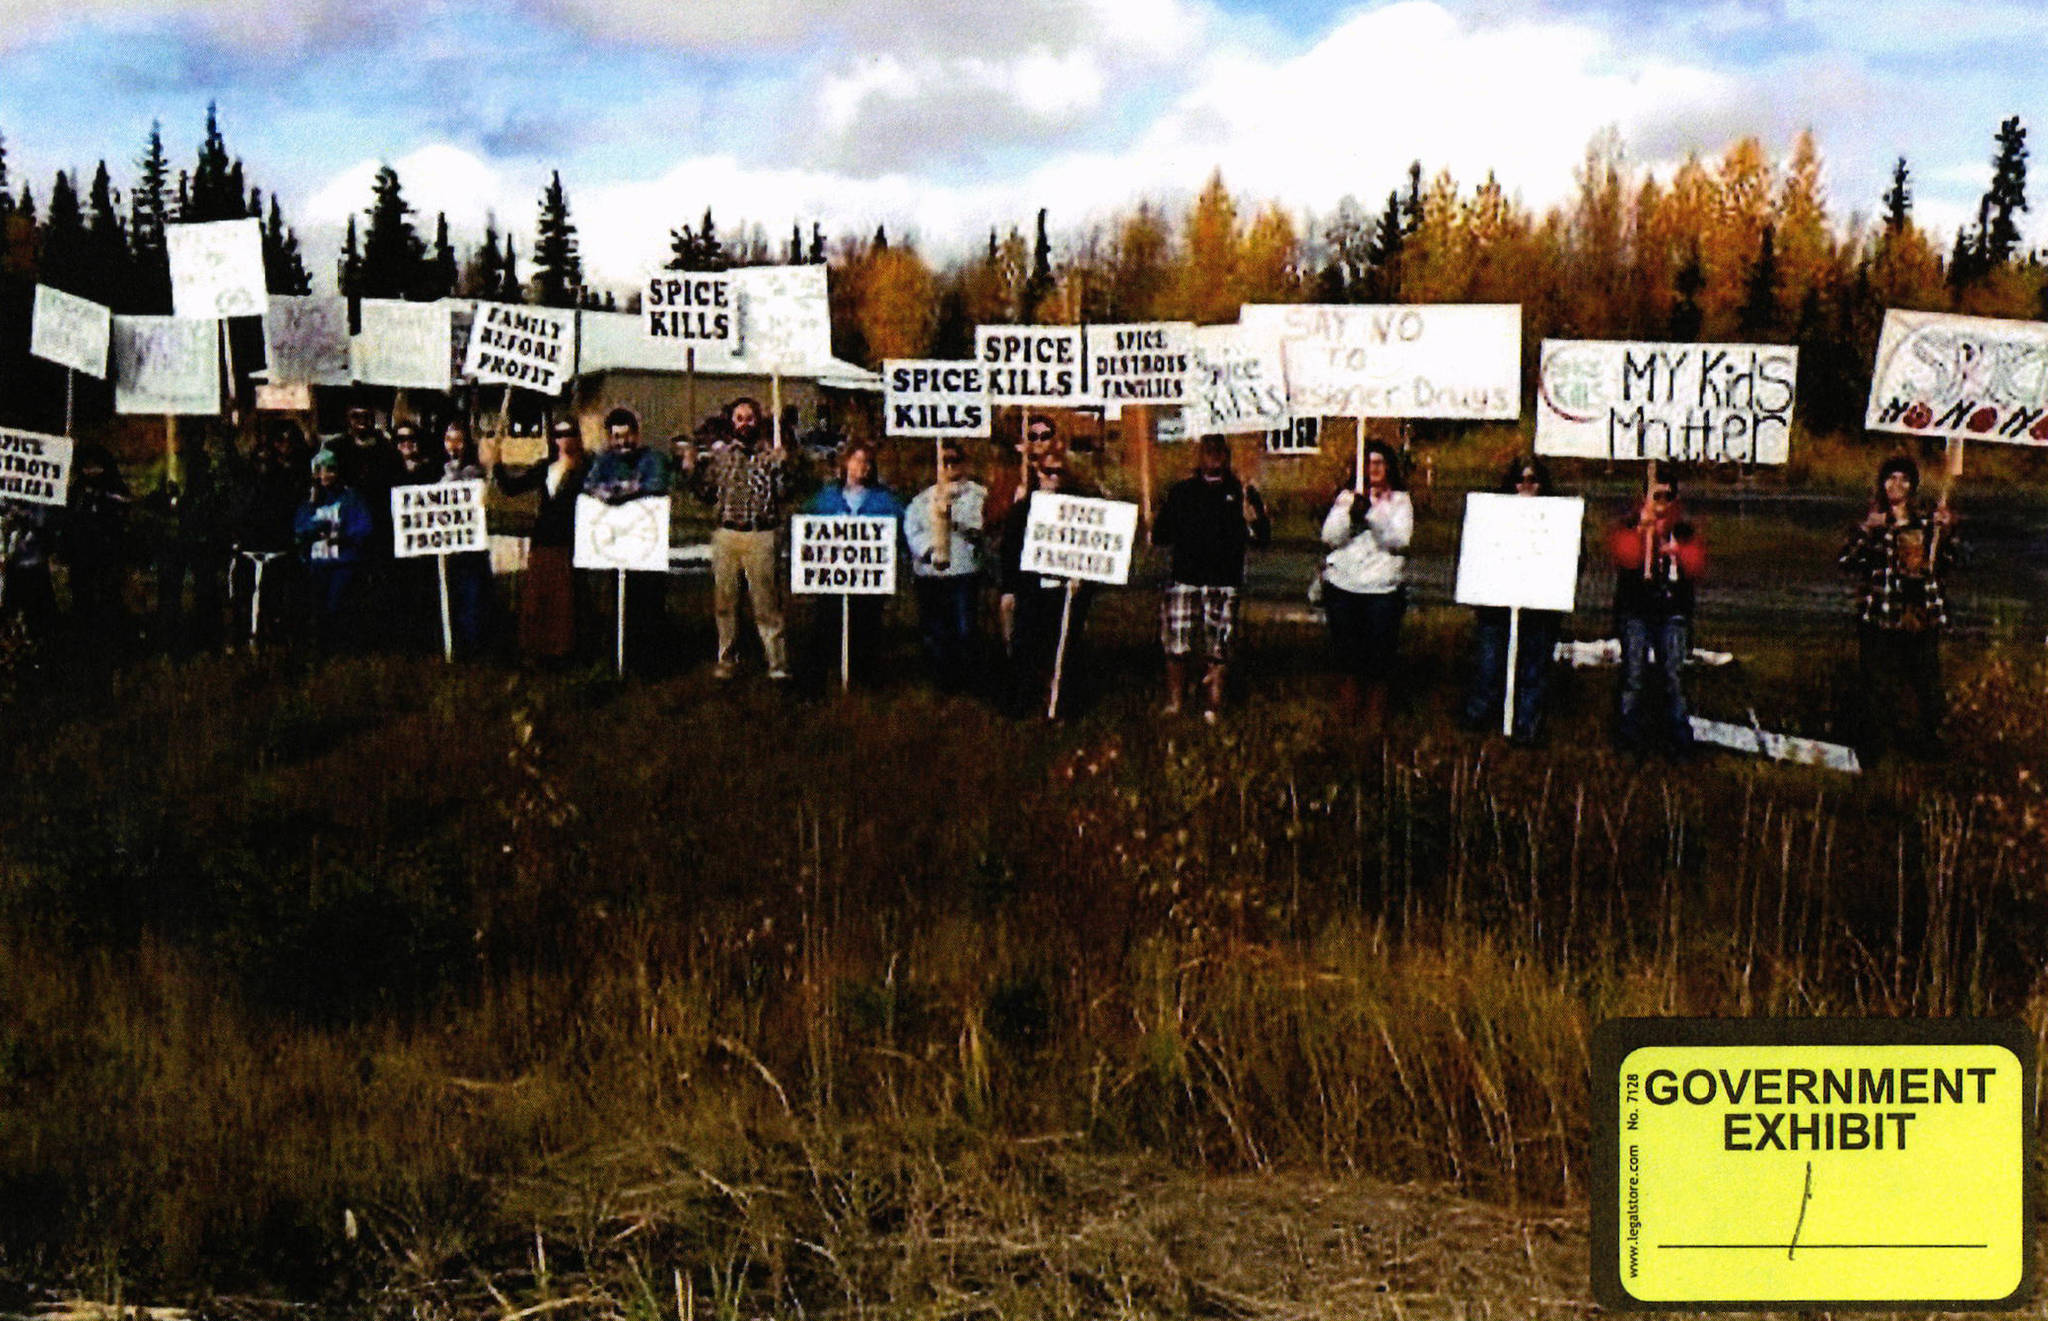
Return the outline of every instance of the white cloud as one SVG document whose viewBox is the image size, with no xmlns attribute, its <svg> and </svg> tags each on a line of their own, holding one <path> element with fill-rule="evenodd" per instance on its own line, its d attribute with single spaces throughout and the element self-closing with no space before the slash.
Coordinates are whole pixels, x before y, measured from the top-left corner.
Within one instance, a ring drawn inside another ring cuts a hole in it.
<svg viewBox="0 0 2048 1321">
<path fill-rule="evenodd" d="M 495 212 L 501 228 L 527 228 L 538 201 L 539 183 L 510 177 L 506 172 L 463 149 L 435 142 L 390 162 L 399 179 L 403 199 L 412 208 L 415 227 L 429 239 L 435 214 L 445 212 L 453 228 L 464 233 L 481 233 L 488 213 Z M 328 180 L 302 206 L 307 228 L 330 229 L 338 235 L 352 214 L 360 218 L 372 202 L 372 184 L 383 162 L 367 159 L 354 163 Z"/>
</svg>

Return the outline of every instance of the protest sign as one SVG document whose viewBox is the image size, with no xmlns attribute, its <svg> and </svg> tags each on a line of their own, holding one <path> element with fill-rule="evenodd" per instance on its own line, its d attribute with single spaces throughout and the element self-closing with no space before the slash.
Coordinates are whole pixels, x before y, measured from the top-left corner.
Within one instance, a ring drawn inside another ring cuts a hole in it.
<svg viewBox="0 0 2048 1321">
<path fill-rule="evenodd" d="M 32 355 L 105 380 L 111 333 L 111 313 L 109 308 L 40 283 L 35 290 L 30 351 Z"/>
<path fill-rule="evenodd" d="M 643 282 L 641 322 L 646 338 L 671 341 L 681 346 L 716 345 L 731 351 L 740 347 L 740 317 L 732 277 L 726 273 L 659 271 Z"/>
<path fill-rule="evenodd" d="M 883 363 L 885 435 L 899 437 L 988 437 L 991 433 L 991 408 L 988 399 L 986 370 L 978 363 L 947 360 L 889 360 Z"/>
<path fill-rule="evenodd" d="M 268 381 L 274 385 L 301 384 L 320 386 L 346 385 L 351 381 L 347 300 L 336 297 L 271 296 L 267 301 L 264 319 Z"/>
<path fill-rule="evenodd" d="M 1293 417 L 1288 402 L 1282 350 L 1278 337 L 1236 325 L 1200 326 L 1194 331 L 1192 392 L 1185 409 L 1187 432 L 1190 436 L 1268 432 L 1288 426 Z"/>
<path fill-rule="evenodd" d="M 789 266 L 745 267 L 729 273 L 739 306 L 739 339 L 744 359 L 758 370 L 786 372 L 823 365 L 832 359 L 827 267 L 821 263 Z"/>
<path fill-rule="evenodd" d="M 1038 492 L 1031 495 L 1020 567 L 1027 573 L 1121 585 L 1128 581 L 1135 543 L 1138 505 L 1089 497 Z"/>
<path fill-rule="evenodd" d="M 2048 323 L 1994 319 L 1888 309 L 1882 326 L 1865 420 L 1866 428 L 1900 433 L 2048 446 Z"/>
<path fill-rule="evenodd" d="M 1034 404 L 1076 406 L 1095 401 L 1089 384 L 1081 329 L 1077 326 L 1034 326 L 992 325 L 976 327 L 975 360 L 987 369 L 991 404 Z"/>
<path fill-rule="evenodd" d="M 898 524 L 894 518 L 851 515 L 803 515 L 792 518 L 791 591 L 797 594 L 891 595 L 896 591 Z"/>
<path fill-rule="evenodd" d="M 1453 600 L 1463 605 L 1512 607 L 1568 612 L 1574 609 L 1585 505 L 1580 497 L 1529 497 L 1500 493 L 1467 494 Z"/>
<path fill-rule="evenodd" d="M 1123 403 L 1150 405 L 1179 405 L 1187 399 L 1194 370 L 1194 325 L 1184 322 L 1090 325 L 1083 328 L 1088 370 L 1097 397 L 1112 410 Z"/>
<path fill-rule="evenodd" d="M 281 412 L 308 412 L 314 409 L 312 387 L 304 382 L 282 385 L 257 384 L 255 395 L 255 407 L 258 411 Z"/>
<path fill-rule="evenodd" d="M 478 304 L 463 374 L 478 382 L 516 386 L 546 395 L 558 395 L 568 379 L 574 332 L 573 311 L 485 302 Z"/>
<path fill-rule="evenodd" d="M 221 408 L 218 322 L 151 316 L 115 316 L 112 320 L 112 353 L 117 414 L 217 415 Z"/>
<path fill-rule="evenodd" d="M 1311 417 L 1295 419 L 1291 425 L 1266 432 L 1264 446 L 1266 454 L 1287 457 L 1318 455 L 1321 451 L 1320 419 Z"/>
<path fill-rule="evenodd" d="M 44 505 L 63 506 L 67 501 L 73 449 L 72 442 L 64 438 L 14 429 L 0 429 L 0 500 L 11 500 Z"/>
<path fill-rule="evenodd" d="M 475 381 L 467 370 L 469 352 L 479 308 L 477 300 L 449 298 L 439 301 L 449 309 L 450 324 L 449 355 L 451 385 L 458 386 Z M 569 351 L 573 356 L 573 339 Z"/>
<path fill-rule="evenodd" d="M 606 570 L 667 572 L 669 566 L 670 502 L 665 497 L 645 497 L 613 505 L 592 496 L 579 496 L 576 507 L 573 565 L 578 568 Z"/>
<path fill-rule="evenodd" d="M 449 302 L 419 303 L 397 300 L 363 299 L 360 304 L 361 330 L 350 342 L 351 370 L 355 380 L 367 384 L 448 391 L 452 384 L 451 369 L 452 309 Z"/>
<path fill-rule="evenodd" d="M 1306 305 L 1245 305 L 1239 319 L 1243 327 L 1282 339 L 1290 404 L 1295 415 L 1406 418 L 1514 419 L 1519 416 L 1521 368 L 1521 308 L 1516 304 Z"/>
<path fill-rule="evenodd" d="M 174 314 L 181 319 L 207 320 L 264 314 L 267 295 L 260 223 L 252 219 L 165 225 L 164 230 L 172 286 Z"/>
<path fill-rule="evenodd" d="M 488 550 L 484 500 L 486 483 L 480 479 L 394 487 L 390 493 L 393 530 L 393 556 L 400 559 Z"/>
<path fill-rule="evenodd" d="M 1538 454 L 1598 458 L 1782 464 L 1788 460 L 1798 349 L 1782 345 L 1663 343 L 1545 340 L 1540 362 L 1535 447 Z"/>
</svg>

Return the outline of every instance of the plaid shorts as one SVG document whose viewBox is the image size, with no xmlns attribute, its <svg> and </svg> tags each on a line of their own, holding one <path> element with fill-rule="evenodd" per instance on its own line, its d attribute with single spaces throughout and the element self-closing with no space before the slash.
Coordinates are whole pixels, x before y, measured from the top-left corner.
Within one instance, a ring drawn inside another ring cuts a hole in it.
<svg viewBox="0 0 2048 1321">
<path fill-rule="evenodd" d="M 1196 631 L 1200 630 L 1200 653 L 1209 660 L 1222 664 L 1230 658 L 1239 612 L 1239 588 L 1225 586 L 1206 586 L 1171 583 L 1165 588 L 1161 609 L 1161 643 L 1168 656 L 1185 657 L 1196 650 Z"/>
</svg>

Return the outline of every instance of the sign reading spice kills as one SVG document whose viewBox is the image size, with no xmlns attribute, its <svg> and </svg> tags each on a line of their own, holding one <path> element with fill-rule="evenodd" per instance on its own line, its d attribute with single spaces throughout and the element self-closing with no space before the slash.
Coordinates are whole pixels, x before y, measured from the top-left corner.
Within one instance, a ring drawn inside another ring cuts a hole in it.
<svg viewBox="0 0 2048 1321">
<path fill-rule="evenodd" d="M 470 337 L 464 374 L 479 382 L 512 385 L 547 395 L 559 394 L 567 379 L 573 332 L 573 312 L 555 309 L 487 303 L 480 303 Z"/>
<path fill-rule="evenodd" d="M 2031 1290 L 2029 1131 L 2032 1039 L 2017 1022 L 1954 1020 L 1622 1020 L 1603 1024 L 1594 1038 L 1593 1292 L 1609 1308 L 1896 1306 L 1920 1311 L 2018 1307 Z"/>
<path fill-rule="evenodd" d="M 987 370 L 990 403 L 1005 404 L 1077 406 L 1095 401 L 1090 388 L 1081 328 L 1077 326 L 1039 326 L 985 325 L 976 327 L 975 360 Z"/>
<path fill-rule="evenodd" d="M 739 349 L 739 310 L 731 276 L 724 274 L 659 271 L 642 284 L 642 324 L 647 338 L 672 341 L 683 347 L 713 345 L 730 350 Z"/>
<path fill-rule="evenodd" d="M 72 442 L 61 437 L 10 429 L 0 429 L 0 499 L 58 506 L 66 505 L 73 449 Z"/>
<path fill-rule="evenodd" d="M 1873 430 L 2048 446 L 2048 323 L 1991 319 L 1891 309 L 1886 312 L 1876 355 L 1864 426 Z"/>
<path fill-rule="evenodd" d="M 791 590 L 798 594 L 892 595 L 896 591 L 897 522 L 894 518 L 847 515 L 803 515 L 792 517 Z"/>
<path fill-rule="evenodd" d="M 988 372 L 978 363 L 949 360 L 888 360 L 882 365 L 885 396 L 885 435 L 897 437 L 990 437 L 991 413 L 987 395 Z"/>
<path fill-rule="evenodd" d="M 480 479 L 395 487 L 390 493 L 394 538 L 393 554 L 397 559 L 488 550 L 484 500 L 486 483 Z"/>
<path fill-rule="evenodd" d="M 1093 581 L 1117 585 L 1127 584 L 1136 540 L 1137 504 L 1087 497 L 1040 492 L 1031 495 L 1021 559 L 1022 571 L 1048 577 Z"/>
</svg>

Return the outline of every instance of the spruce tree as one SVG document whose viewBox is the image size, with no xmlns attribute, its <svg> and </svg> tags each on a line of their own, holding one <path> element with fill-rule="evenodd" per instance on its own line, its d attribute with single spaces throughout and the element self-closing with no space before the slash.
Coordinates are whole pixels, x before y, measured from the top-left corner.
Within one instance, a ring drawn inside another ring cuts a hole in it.
<svg viewBox="0 0 2048 1321">
<path fill-rule="evenodd" d="M 197 161 L 189 179 L 189 191 L 180 208 L 180 219 L 189 223 L 246 218 L 247 212 L 240 162 L 230 159 L 218 121 L 216 104 L 209 102 L 205 134 L 198 152 Z"/>
<path fill-rule="evenodd" d="M 514 239 L 508 233 L 506 240 L 501 275 L 501 283 L 495 297 L 499 301 L 510 303 L 521 303 L 525 302 L 524 287 L 518 273 L 518 262 Z"/>
<path fill-rule="evenodd" d="M 2028 209 L 2026 194 L 2027 150 L 2025 129 L 2016 115 L 2003 121 L 1997 135 L 1998 153 L 1994 161 L 1994 175 L 1985 199 L 1988 224 L 1982 230 L 1982 245 L 1987 268 L 2004 264 L 2011 259 L 2021 240 L 2015 213 Z"/>
<path fill-rule="evenodd" d="M 465 267 L 461 287 L 463 296 L 495 300 L 502 285 L 504 260 L 494 213 L 487 213 L 486 223 L 483 241 Z"/>
<path fill-rule="evenodd" d="M 451 241 L 446 214 L 437 212 L 435 237 L 431 249 L 421 264 L 417 296 L 424 301 L 432 301 L 451 296 L 455 291 L 458 275 L 458 261 Z"/>
<path fill-rule="evenodd" d="M 86 249 L 86 225 L 75 188 L 66 172 L 59 171 L 53 183 L 48 218 L 42 230 L 41 254 L 38 271 L 41 282 L 82 297 L 92 297 L 90 265 Z"/>
<path fill-rule="evenodd" d="M 1899 234 L 1910 223 L 1912 196 L 1909 171 L 1905 157 L 1901 156 L 1896 159 L 1891 186 L 1881 198 L 1885 211 L 1884 230 L 1887 235 Z"/>
<path fill-rule="evenodd" d="M 1707 282 L 1700 250 L 1696 241 L 1690 250 L 1686 261 L 1674 278 L 1674 288 L 1678 296 L 1671 311 L 1668 324 L 1669 338 L 1674 341 L 1689 342 L 1698 340 L 1704 319 L 1698 296 Z"/>
<path fill-rule="evenodd" d="M 569 203 L 558 172 L 554 171 L 541 199 L 533 252 L 534 274 L 532 280 L 535 301 L 544 306 L 573 307 L 577 288 L 582 284 L 582 272 L 575 227 L 571 219 Z"/>
<path fill-rule="evenodd" d="M 359 246 L 356 216 L 351 214 L 348 220 L 342 253 L 337 266 L 337 286 L 341 295 L 352 300 L 363 297 L 362 286 L 362 259 Z"/>
<path fill-rule="evenodd" d="M 1779 280 L 1774 227 L 1768 224 L 1762 230 L 1758 252 L 1747 277 L 1744 301 L 1739 314 L 1739 324 L 1743 334 L 1752 339 L 1764 339 L 1774 332 L 1779 321 L 1777 288 Z"/>
<path fill-rule="evenodd" d="M 821 223 L 813 222 L 810 247 L 808 258 L 809 264 L 826 264 L 827 260 L 825 238 Z"/>
<path fill-rule="evenodd" d="M 403 298 L 412 294 L 420 282 L 420 271 L 424 258 L 424 248 L 408 217 L 413 209 L 403 200 L 401 183 L 393 167 L 385 165 L 380 167 L 373 185 L 373 202 L 368 211 L 369 227 L 364 235 L 358 296 L 369 298 Z"/>
<path fill-rule="evenodd" d="M 110 307 L 126 297 L 131 284 L 127 239 L 117 209 L 117 201 L 106 162 L 100 161 L 92 182 L 87 203 L 86 250 L 92 299 Z"/>
<path fill-rule="evenodd" d="M 311 292 L 310 276 L 305 267 L 296 233 L 285 225 L 276 197 L 272 194 L 262 233 L 266 283 L 272 293 L 303 296 Z"/>
<path fill-rule="evenodd" d="M 1040 208 L 1037 213 L 1031 272 L 1024 287 L 1019 320 L 1028 322 L 1036 319 L 1038 308 L 1055 292 L 1055 279 L 1051 262 L 1051 250 L 1047 230 L 1047 208 Z"/>
</svg>

